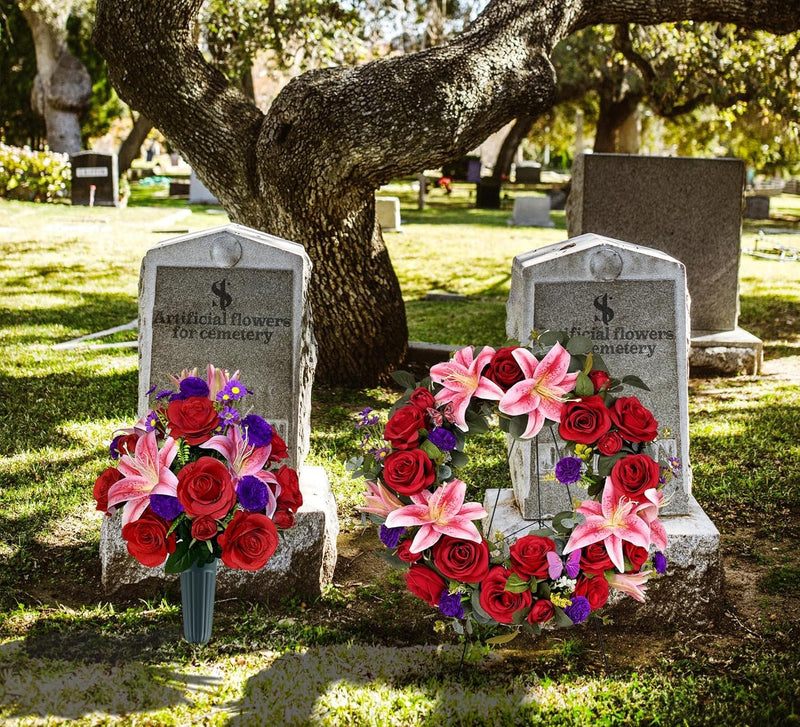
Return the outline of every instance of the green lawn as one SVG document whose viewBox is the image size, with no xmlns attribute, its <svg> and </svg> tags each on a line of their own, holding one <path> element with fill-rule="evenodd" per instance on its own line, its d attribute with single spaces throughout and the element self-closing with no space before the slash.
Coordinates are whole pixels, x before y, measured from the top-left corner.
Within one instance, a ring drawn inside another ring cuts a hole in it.
<svg viewBox="0 0 800 727">
<path fill-rule="evenodd" d="M 136 319 L 138 270 L 144 251 L 162 239 L 226 222 L 219 210 L 191 207 L 134 187 L 128 209 L 78 208 L 0 201 L 0 338 L 3 354 L 0 366 L 0 723 L 16 724 L 579 725 L 765 725 L 800 724 L 800 618 L 795 607 L 800 579 L 800 385 L 800 263 L 771 262 L 743 255 L 740 274 L 741 326 L 765 340 L 764 376 L 690 380 L 691 450 L 696 496 L 721 530 L 726 571 L 725 618 L 709 630 L 651 628 L 640 633 L 612 626 L 603 635 L 611 673 L 606 674 L 596 635 L 588 629 L 554 632 L 536 639 L 523 636 L 505 647 L 463 649 L 453 635 L 434 631 L 432 610 L 406 592 L 403 579 L 374 555 L 375 531 L 363 529 L 356 510 L 362 487 L 349 478 L 342 461 L 356 452 L 355 413 L 366 405 L 387 406 L 395 394 L 387 389 L 356 390 L 315 388 L 311 463 L 326 466 L 336 493 L 342 532 L 335 584 L 314 604 L 288 598 L 281 603 L 218 602 L 212 642 L 193 648 L 181 640 L 179 594 L 173 586 L 145 601 L 104 595 L 99 580 L 99 515 L 93 508 L 91 485 L 103 466 L 109 432 L 131 423 L 136 405 L 137 357 L 133 348 L 55 350 L 52 345 Z M 412 341 L 501 344 L 513 255 L 567 237 L 563 212 L 554 212 L 555 229 L 509 228 L 513 191 L 502 210 L 474 210 L 468 185 L 458 185 L 451 199 L 434 190 L 425 211 L 415 210 L 415 194 L 406 186 L 390 190 L 402 199 L 403 232 L 385 235 L 405 296 Z M 490 434 L 476 443 L 466 480 L 484 488 L 508 482 L 502 438 Z M 800 197 L 773 198 L 773 228 L 800 230 Z M 746 222 L 742 246 L 751 249 L 764 222 Z M 425 300 L 427 292 L 461 293 L 467 300 L 442 302 Z M 781 244 L 800 247 L 800 236 L 783 235 Z M 135 341 L 127 330 L 103 341 Z"/>
</svg>

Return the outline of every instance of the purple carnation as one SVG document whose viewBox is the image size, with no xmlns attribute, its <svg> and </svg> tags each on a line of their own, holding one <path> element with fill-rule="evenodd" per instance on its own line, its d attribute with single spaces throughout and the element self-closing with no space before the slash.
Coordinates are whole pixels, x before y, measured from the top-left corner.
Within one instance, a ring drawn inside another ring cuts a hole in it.
<svg viewBox="0 0 800 727">
<path fill-rule="evenodd" d="M 454 433 L 447 429 L 439 427 L 432 429 L 428 436 L 428 440 L 442 451 L 451 451 L 455 449 L 456 445 L 456 437 Z"/>
<path fill-rule="evenodd" d="M 582 596 L 574 596 L 571 600 L 571 605 L 564 608 L 564 612 L 574 624 L 578 624 L 582 623 L 588 618 L 591 611 L 591 607 L 587 598 Z"/>
<path fill-rule="evenodd" d="M 443 590 L 439 600 L 439 609 L 443 615 L 460 619 L 464 617 L 464 612 L 461 601 L 461 594 L 457 593 L 451 594 L 445 589 Z"/>
<path fill-rule="evenodd" d="M 667 560 L 664 554 L 658 551 L 654 553 L 653 562 L 656 572 L 663 575 L 666 571 L 667 567 Z"/>
<path fill-rule="evenodd" d="M 245 475 L 239 482 L 236 490 L 239 501 L 244 509 L 255 512 L 264 510 L 269 499 L 269 490 L 267 486 L 263 481 L 256 477 L 251 475 Z"/>
<path fill-rule="evenodd" d="M 121 454 L 117 447 L 119 440 L 125 435 L 118 435 L 112 439 L 109 448 L 111 460 L 116 460 L 120 458 Z"/>
<path fill-rule="evenodd" d="M 400 538 L 405 532 L 405 527 L 389 528 L 382 524 L 379 529 L 379 537 L 382 543 L 388 548 L 396 548 L 399 544 Z"/>
<path fill-rule="evenodd" d="M 169 521 L 173 520 L 185 510 L 177 498 L 169 495 L 157 494 L 151 494 L 149 502 L 151 508 L 155 514 Z"/>
<path fill-rule="evenodd" d="M 555 469 L 555 475 L 557 480 L 565 485 L 572 484 L 579 481 L 581 477 L 582 461 L 579 457 L 562 457 L 557 463 Z"/>
<path fill-rule="evenodd" d="M 268 446 L 271 442 L 273 434 L 273 429 L 268 422 L 258 415 L 254 414 L 250 414 L 241 419 L 241 424 L 243 432 L 246 436 L 248 443 L 256 447 L 263 447 Z"/>
<path fill-rule="evenodd" d="M 197 396 L 202 397 L 207 397 L 209 393 L 209 388 L 205 380 L 199 377 L 190 376 L 181 380 L 179 385 L 181 397 L 185 399 L 186 398 Z"/>
</svg>

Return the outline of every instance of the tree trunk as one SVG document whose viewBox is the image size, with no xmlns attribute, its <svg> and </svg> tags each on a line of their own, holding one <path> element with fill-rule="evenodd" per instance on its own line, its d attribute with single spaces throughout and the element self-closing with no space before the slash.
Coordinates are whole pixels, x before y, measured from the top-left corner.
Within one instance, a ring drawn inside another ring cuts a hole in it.
<svg viewBox="0 0 800 727">
<path fill-rule="evenodd" d="M 625 153 L 620 145 L 620 131 L 636 112 L 641 98 L 641 94 L 628 94 L 620 100 L 612 100 L 601 98 L 600 105 L 600 111 L 597 124 L 595 140 L 593 149 L 595 153 Z"/>
<path fill-rule="evenodd" d="M 34 111 L 43 117 L 46 125 L 48 146 L 53 151 L 63 153 L 75 153 L 81 151 L 81 117 L 89 107 L 92 91 L 91 79 L 83 63 L 66 50 L 66 22 L 72 2 L 34 2 L 28 0 L 19 4 L 31 30 L 37 62 L 37 73 L 31 98 L 31 105 Z"/>
<path fill-rule="evenodd" d="M 153 126 L 152 122 L 140 113 L 135 120 L 131 131 L 121 144 L 118 153 L 118 169 L 120 176 L 129 170 L 134 160 L 139 158 L 141 147 L 144 143 Z"/>
<path fill-rule="evenodd" d="M 522 115 L 516 119 L 514 124 L 504 139 L 498 154 L 492 174 L 492 179 L 499 183 L 508 178 L 510 174 L 510 170 L 518 148 L 520 144 L 528 135 L 537 117 L 529 115 Z"/>
<path fill-rule="evenodd" d="M 642 5 L 625 0 L 492 0 L 471 27 L 448 43 L 406 56 L 381 59 L 355 68 L 332 68 L 308 72 L 288 83 L 264 115 L 204 60 L 191 37 L 191 26 L 203 0 L 98 0 L 94 42 L 108 62 L 110 76 L 122 98 L 147 116 L 181 152 L 223 204 L 232 220 L 304 244 L 314 265 L 311 294 L 319 352 L 318 379 L 329 383 L 372 384 L 398 364 L 404 355 L 407 333 L 402 295 L 374 217 L 374 192 L 383 182 L 459 158 L 520 113 L 535 116 L 549 108 L 554 100 L 555 78 L 549 55 L 555 42 L 586 25 L 607 22 L 663 22 L 682 19 L 718 19 L 787 31 L 800 25 L 800 7 L 771 0 L 666 0 Z"/>
</svg>

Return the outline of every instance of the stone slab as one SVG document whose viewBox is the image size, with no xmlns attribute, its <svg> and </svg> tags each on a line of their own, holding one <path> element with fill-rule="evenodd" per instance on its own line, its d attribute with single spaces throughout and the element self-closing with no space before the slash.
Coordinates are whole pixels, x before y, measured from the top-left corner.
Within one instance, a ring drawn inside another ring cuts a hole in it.
<svg viewBox="0 0 800 727">
<path fill-rule="evenodd" d="M 547 196 L 517 196 L 514 201 L 513 214 L 512 218 L 509 222 L 510 225 L 517 226 L 554 227 L 554 223 L 550 218 L 550 198 Z"/>
<path fill-rule="evenodd" d="M 669 482 L 665 494 L 670 498 L 664 512 L 685 514 L 691 487 L 688 426 L 688 357 L 689 339 L 685 268 L 681 263 L 663 252 L 597 235 L 587 234 L 516 256 L 513 263 L 511 288 L 507 306 L 507 336 L 527 343 L 532 331 L 565 330 L 570 337 L 580 335 L 593 339 L 593 353 L 602 357 L 613 376 L 637 375 L 650 387 L 649 391 L 625 387 L 623 396 L 635 396 L 656 415 L 661 433 L 655 447 L 657 460 L 678 457 L 682 466 L 680 474 Z M 509 457 L 512 480 L 524 515 L 531 519 L 565 509 L 563 488 L 556 483 L 553 472 L 564 446 L 548 427 L 532 442 L 514 442 Z"/>
<path fill-rule="evenodd" d="M 692 300 L 692 330 L 720 331 L 736 329 L 738 313 L 738 280 L 745 169 L 744 161 L 736 159 L 709 159 L 608 154 L 583 154 L 577 157 L 573 166 L 572 189 L 566 206 L 569 237 L 592 232 L 661 250 L 686 264 L 688 287 Z"/>
<path fill-rule="evenodd" d="M 398 197 L 376 197 L 375 202 L 375 210 L 376 218 L 381 227 L 382 231 L 401 231 L 400 200 Z"/>
<path fill-rule="evenodd" d="M 714 332 L 695 332 L 691 338 L 690 365 L 693 370 L 702 370 L 727 375 L 760 375 L 763 362 L 763 342 L 757 337 L 743 329 L 737 327 L 734 331 Z"/>
<path fill-rule="evenodd" d="M 305 502 L 296 515 L 296 527 L 280 532 L 281 542 L 278 549 L 264 568 L 258 571 L 229 570 L 222 562 L 218 563 L 217 588 L 218 597 L 238 597 L 256 601 L 273 601 L 296 595 L 303 598 L 316 598 L 332 580 L 337 556 L 338 519 L 335 499 L 324 468 L 307 466 L 300 473 L 300 488 Z M 120 526 L 121 514 L 117 513 L 113 517 L 103 517 L 100 554 L 102 569 L 102 581 L 105 592 L 130 597 L 149 597 L 179 577 L 175 574 L 165 574 L 163 567 L 147 568 L 130 556 L 122 539 Z"/>
<path fill-rule="evenodd" d="M 661 517 L 668 536 L 667 558 L 668 566 L 665 576 L 651 579 L 647 586 L 645 603 L 640 603 L 622 593 L 612 591 L 608 604 L 602 611 L 618 623 L 644 625 L 648 623 L 668 624 L 677 627 L 701 627 L 712 623 L 720 617 L 724 608 L 723 593 L 723 571 L 719 532 L 694 497 L 689 497 L 687 515 Z M 514 491 L 509 489 L 487 489 L 483 504 L 489 515 L 484 521 L 484 533 L 491 539 L 492 533 L 500 531 L 506 537 L 518 538 L 540 527 L 540 523 L 523 519 L 515 500 Z"/>
<path fill-rule="evenodd" d="M 211 192 L 192 169 L 189 179 L 188 193 L 189 197 L 188 204 L 205 205 L 216 206 L 220 205 L 218 198 Z"/>
<path fill-rule="evenodd" d="M 117 154 L 108 154 L 89 151 L 85 151 L 70 155 L 70 160 L 72 176 L 71 187 L 71 199 L 73 205 L 88 206 L 107 206 L 116 207 L 120 206 L 118 159 Z"/>
</svg>

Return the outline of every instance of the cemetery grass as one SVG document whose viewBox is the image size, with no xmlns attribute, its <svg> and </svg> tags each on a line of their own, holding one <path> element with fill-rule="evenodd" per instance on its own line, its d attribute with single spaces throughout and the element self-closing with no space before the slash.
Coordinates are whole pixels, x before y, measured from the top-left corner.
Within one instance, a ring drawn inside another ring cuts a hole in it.
<svg viewBox="0 0 800 727">
<path fill-rule="evenodd" d="M 464 651 L 455 636 L 434 631 L 435 612 L 406 592 L 402 577 L 375 554 L 380 543 L 355 512 L 362 486 L 348 477 L 343 460 L 358 452 L 354 414 L 365 406 L 385 409 L 397 394 L 389 386 L 365 390 L 315 388 L 311 464 L 325 465 L 335 487 L 342 530 L 334 584 L 314 603 L 291 598 L 269 605 L 222 599 L 217 604 L 212 642 L 193 648 L 182 641 L 178 590 L 174 586 L 139 596 L 103 594 L 98 553 L 100 515 L 93 510 L 91 483 L 104 466 L 109 432 L 133 421 L 136 396 L 136 355 L 128 348 L 54 350 L 52 345 L 135 319 L 138 266 L 145 249 L 161 238 L 222 223 L 225 218 L 200 208 L 130 205 L 125 211 L 0 202 L 1 289 L 0 328 L 4 352 L 0 365 L 0 619 L 0 720 L 5 723 L 242 724 L 798 724 L 800 710 L 798 628 L 800 501 L 800 283 L 795 264 L 743 258 L 741 274 L 742 326 L 765 340 L 765 369 L 761 377 L 691 378 L 691 442 L 696 496 L 721 531 L 726 578 L 722 618 L 712 625 L 631 630 L 620 624 L 603 627 L 609 674 L 596 636 L 589 628 L 560 631 L 490 649 L 476 645 Z M 563 215 L 554 213 L 556 230 L 508 228 L 509 210 L 471 210 L 468 187 L 458 185 L 453 199 L 431 194 L 427 211 L 414 210 L 412 192 L 402 192 L 404 231 L 386 236 L 406 297 L 412 341 L 502 344 L 511 259 L 521 251 L 566 238 Z M 507 485 L 503 445 L 496 433 L 476 441 L 466 479 L 480 501 L 483 488 Z M 800 198 L 780 198 L 775 225 L 798 229 Z M 425 300 L 429 291 L 465 295 L 457 301 Z M 125 331 L 103 338 L 103 343 L 133 341 L 134 332 Z M 759 227 L 747 224 L 743 247 L 751 246 Z"/>
</svg>

